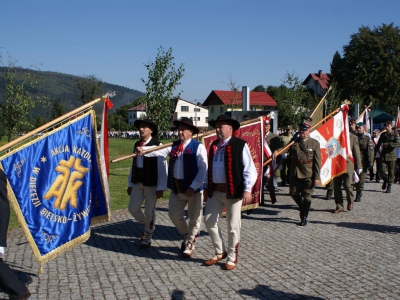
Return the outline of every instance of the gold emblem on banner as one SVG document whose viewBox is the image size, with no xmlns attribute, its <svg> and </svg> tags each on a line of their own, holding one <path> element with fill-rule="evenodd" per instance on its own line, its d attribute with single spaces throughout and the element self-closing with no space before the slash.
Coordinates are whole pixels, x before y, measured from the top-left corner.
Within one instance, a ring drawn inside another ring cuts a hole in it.
<svg viewBox="0 0 400 300">
<path fill-rule="evenodd" d="M 89 170 L 89 168 L 83 167 L 81 164 L 81 159 L 71 156 L 68 161 L 64 160 L 60 160 L 59 165 L 54 169 L 62 174 L 57 176 L 50 188 L 46 193 L 43 198 L 47 200 L 51 199 L 53 197 L 57 197 L 53 207 L 61 210 L 65 210 L 68 203 L 73 207 L 76 208 L 78 203 L 77 194 L 78 189 L 82 186 L 84 182 L 78 179 L 82 179 Z M 72 171 L 71 169 L 75 169 Z"/>
</svg>

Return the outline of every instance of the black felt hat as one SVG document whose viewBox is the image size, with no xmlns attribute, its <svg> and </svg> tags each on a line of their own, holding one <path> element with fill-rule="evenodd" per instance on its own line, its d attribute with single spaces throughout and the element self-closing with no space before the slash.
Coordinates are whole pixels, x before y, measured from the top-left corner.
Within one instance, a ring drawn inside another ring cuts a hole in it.
<svg viewBox="0 0 400 300">
<path fill-rule="evenodd" d="M 216 123 L 219 121 L 221 121 L 229 123 L 233 128 L 233 130 L 236 130 L 240 128 L 240 124 L 239 122 L 235 120 L 230 118 L 229 116 L 225 114 L 222 114 L 218 116 L 216 120 L 212 120 L 208 122 L 210 126 L 211 126 L 214 128 L 216 127 Z"/>
<path fill-rule="evenodd" d="M 194 135 L 195 134 L 199 133 L 199 129 L 194 125 L 193 126 L 193 122 L 190 118 L 184 117 L 183 117 L 178 120 L 174 120 L 173 123 L 177 128 L 181 125 L 185 126 L 193 130 Z"/>
<path fill-rule="evenodd" d="M 143 122 L 144 123 L 149 127 L 152 129 L 152 136 L 156 136 L 158 133 L 158 128 L 156 124 L 152 121 L 149 119 L 145 119 L 141 120 L 136 120 L 134 123 L 135 126 L 138 130 Z"/>
</svg>

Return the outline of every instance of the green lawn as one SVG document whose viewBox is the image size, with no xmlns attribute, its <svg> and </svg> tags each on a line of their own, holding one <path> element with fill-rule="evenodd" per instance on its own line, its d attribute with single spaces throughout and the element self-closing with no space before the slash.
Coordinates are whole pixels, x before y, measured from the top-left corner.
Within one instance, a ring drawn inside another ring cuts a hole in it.
<svg viewBox="0 0 400 300">
<path fill-rule="evenodd" d="M 127 208 L 129 200 L 129 196 L 127 194 L 127 186 L 128 180 L 127 178 L 131 167 L 132 159 L 128 159 L 117 163 L 110 163 L 110 168 L 109 185 L 111 197 L 111 209 L 115 210 Z M 109 141 L 109 155 L 111 160 L 131 154 L 133 146 L 136 140 L 110 138 Z M 13 210 L 11 212 L 10 224 L 9 228 L 14 229 L 20 227 Z M 160 201 L 168 199 L 170 191 L 164 192 L 164 198 L 160 199 Z M 167 143 L 171 140 L 162 140 L 163 143 Z"/>
</svg>

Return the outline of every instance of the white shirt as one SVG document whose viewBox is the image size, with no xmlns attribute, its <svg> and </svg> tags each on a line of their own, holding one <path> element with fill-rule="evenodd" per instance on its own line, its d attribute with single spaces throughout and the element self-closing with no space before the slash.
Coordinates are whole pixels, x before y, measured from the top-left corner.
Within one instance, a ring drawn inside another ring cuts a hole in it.
<svg viewBox="0 0 400 300">
<path fill-rule="evenodd" d="M 156 190 L 159 191 L 166 191 L 168 190 L 167 185 L 167 163 L 165 157 L 160 156 L 157 161 L 158 173 L 158 177 Z M 136 167 L 139 168 L 143 168 L 143 157 L 141 156 L 137 156 L 136 159 Z M 132 187 L 134 185 L 131 181 L 132 172 L 132 168 L 131 166 L 130 171 L 128 177 L 128 187 Z M 151 141 L 152 137 L 151 137 L 145 142 L 144 146 L 145 145 Z M 160 145 L 162 145 L 161 142 Z"/>
<path fill-rule="evenodd" d="M 378 142 L 379 138 L 380 135 L 377 136 L 379 137 L 373 138 L 372 138 L 374 146 L 376 146 Z M 377 151 L 375 157 L 378 158 L 380 157 L 380 153 L 382 149 L 382 145 L 381 144 L 379 151 Z"/>
<path fill-rule="evenodd" d="M 243 171 L 244 183 L 244 191 L 251 192 L 252 187 L 255 183 L 258 176 L 256 168 L 252 159 L 248 145 L 246 143 L 243 149 L 242 156 L 242 162 L 244 167 Z M 220 141 L 217 146 L 214 156 L 212 173 L 213 183 L 226 183 L 225 169 L 224 158 L 225 147 L 231 138 L 231 137 L 222 142 Z M 208 175 L 205 182 L 209 182 L 207 181 Z"/>
<path fill-rule="evenodd" d="M 207 153 L 205 148 L 203 144 L 200 144 L 197 150 L 196 156 L 198 171 L 196 176 L 190 186 L 193 190 L 197 190 L 205 181 L 206 176 L 207 172 Z M 184 168 L 183 170 L 184 165 L 183 161 L 182 152 L 177 155 L 177 157 L 173 167 L 173 178 L 180 180 L 184 179 Z M 171 155 L 172 146 L 170 146 L 159 150 L 144 154 L 144 156 L 149 157 L 154 157 L 158 156 L 165 157 Z M 190 139 L 184 142 L 184 151 L 187 146 L 191 141 Z M 153 148 L 153 146 L 145 146 L 142 150 L 147 150 Z"/>
</svg>

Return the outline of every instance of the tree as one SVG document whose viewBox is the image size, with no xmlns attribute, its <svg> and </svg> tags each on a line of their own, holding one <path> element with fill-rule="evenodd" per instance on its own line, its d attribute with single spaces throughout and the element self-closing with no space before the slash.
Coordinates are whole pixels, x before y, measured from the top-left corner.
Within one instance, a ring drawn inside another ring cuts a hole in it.
<svg viewBox="0 0 400 300">
<path fill-rule="evenodd" d="M 78 100 L 81 101 L 82 105 L 83 105 L 101 96 L 101 93 L 102 81 L 94 75 L 90 75 L 86 77 L 79 77 L 77 80 L 78 95 L 77 96 Z"/>
<path fill-rule="evenodd" d="M 256 92 L 266 92 L 266 88 L 262 85 L 258 85 L 251 91 Z"/>
<path fill-rule="evenodd" d="M 371 102 L 378 104 L 390 113 L 394 115 L 400 96 L 400 28 L 392 24 L 385 24 L 371 29 L 368 27 L 362 26 L 357 33 L 352 35 L 349 44 L 343 47 L 343 56 L 337 53 L 334 55 L 331 66 L 332 76 L 343 96 L 352 102 L 367 105 Z"/>
<path fill-rule="evenodd" d="M 55 99 L 53 103 L 51 111 L 51 115 L 50 115 L 52 120 L 53 120 L 59 117 L 64 115 L 65 113 L 64 108 L 61 104 L 59 100 L 60 99 Z"/>
<path fill-rule="evenodd" d="M 34 98 L 30 95 L 29 90 L 34 88 L 42 79 L 41 78 L 37 78 L 35 74 L 26 71 L 22 77 L 22 81 L 17 79 L 17 70 L 15 67 L 15 62 L 10 59 L 7 68 L 6 66 L 5 79 L 6 83 L 5 87 L 6 95 L 1 104 L 1 109 L 0 113 L 2 122 L 7 132 L 8 142 L 12 141 L 12 137 L 16 132 L 19 125 L 26 125 L 26 117 L 32 109 L 35 107 L 36 103 L 44 103 L 44 98 L 38 97 Z M 1 61 L 1 55 L 0 57 L 0 63 Z"/>
<path fill-rule="evenodd" d="M 148 71 L 148 78 L 146 82 L 142 77 L 141 80 L 145 85 L 146 91 L 144 97 L 146 105 L 146 116 L 157 124 L 160 132 L 167 130 L 169 130 L 174 110 L 174 103 L 172 100 L 174 91 L 179 84 L 185 70 L 184 68 L 184 64 L 181 64 L 177 70 L 175 67 L 174 58 L 172 55 L 172 47 L 165 51 L 161 45 L 158 49 L 157 57 L 155 61 L 144 65 Z M 179 97 L 180 93 L 175 97 Z"/>
</svg>

